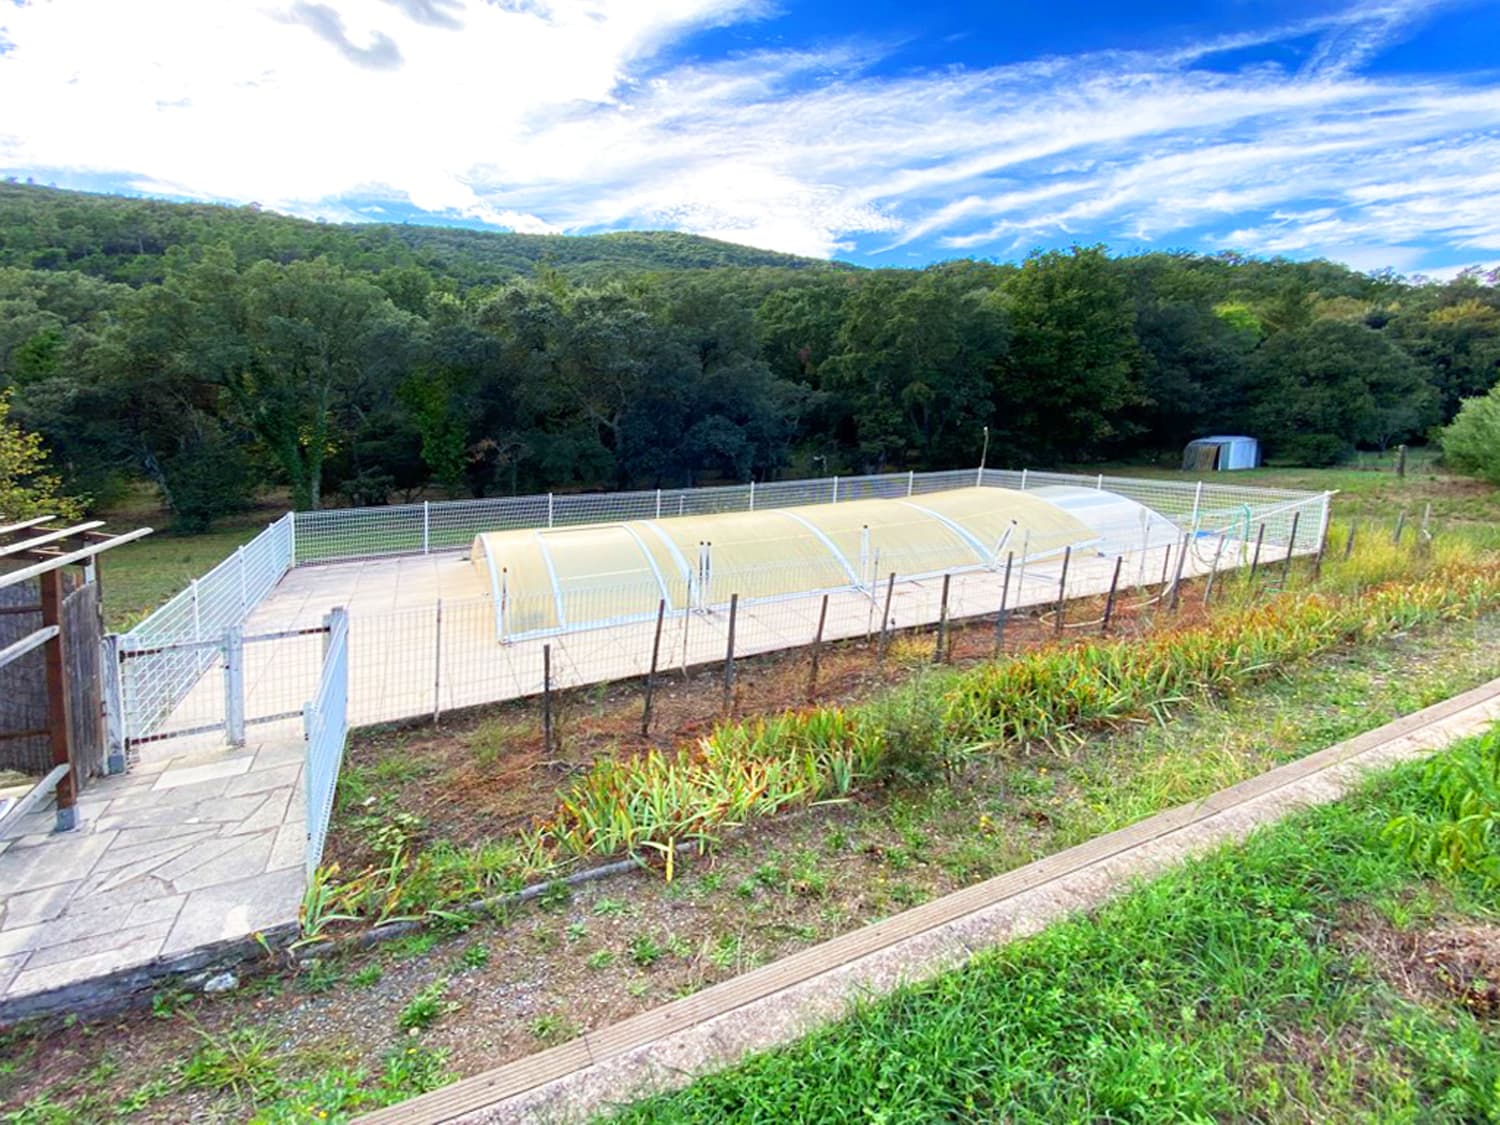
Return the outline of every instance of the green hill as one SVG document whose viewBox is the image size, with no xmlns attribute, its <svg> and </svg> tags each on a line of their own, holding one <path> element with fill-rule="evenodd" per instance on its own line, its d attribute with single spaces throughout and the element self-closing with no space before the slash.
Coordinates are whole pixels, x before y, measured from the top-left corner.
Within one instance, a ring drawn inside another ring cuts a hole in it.
<svg viewBox="0 0 1500 1125">
<path fill-rule="evenodd" d="M 631 272 L 724 267 L 849 268 L 840 264 L 763 250 L 678 232 L 622 232 L 590 236 L 534 235 L 408 224 L 338 224 L 313 222 L 246 207 L 171 202 L 85 193 L 13 183 L 0 183 L 0 265 L 43 270 L 75 270 L 112 281 L 138 285 L 161 280 L 169 255 L 226 242 L 243 262 L 262 258 L 283 262 L 322 255 L 349 268 L 375 271 L 412 265 L 449 278 L 462 286 L 486 285 L 532 274 L 542 262 L 576 280 L 588 281 Z"/>
</svg>

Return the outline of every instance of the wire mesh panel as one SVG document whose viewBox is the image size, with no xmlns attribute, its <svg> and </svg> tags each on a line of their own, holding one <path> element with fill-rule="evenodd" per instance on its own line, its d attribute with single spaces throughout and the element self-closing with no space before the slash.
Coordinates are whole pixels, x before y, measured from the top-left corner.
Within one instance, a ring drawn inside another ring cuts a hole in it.
<svg viewBox="0 0 1500 1125">
<path fill-rule="evenodd" d="M 316 692 L 304 710 L 306 813 L 307 834 L 306 869 L 310 879 L 321 861 L 348 731 L 349 653 L 347 615 L 337 610 L 330 618 L 326 650 Z"/>
<path fill-rule="evenodd" d="M 293 516 L 281 518 L 118 639 L 124 731 L 128 746 L 155 735 L 211 671 L 223 668 L 217 643 L 226 629 L 243 623 L 292 565 L 294 548 Z M 194 723 L 211 721 L 207 706 L 195 711 Z"/>
</svg>

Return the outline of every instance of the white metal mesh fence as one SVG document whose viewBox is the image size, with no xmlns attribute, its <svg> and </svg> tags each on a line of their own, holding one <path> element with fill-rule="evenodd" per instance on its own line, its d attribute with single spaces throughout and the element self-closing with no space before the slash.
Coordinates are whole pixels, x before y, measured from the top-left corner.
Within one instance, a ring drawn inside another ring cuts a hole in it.
<svg viewBox="0 0 1500 1125">
<path fill-rule="evenodd" d="M 538 496 L 289 514 L 120 639 L 125 736 L 133 742 L 223 721 L 222 647 L 209 643 L 243 622 L 292 565 L 346 559 L 460 550 L 481 531 L 900 497 L 975 485 L 1024 489 L 1056 485 L 1087 487 L 1127 496 L 1174 522 L 1142 523 L 1139 542 L 1128 536 L 1110 550 L 1128 549 L 1126 586 L 1165 583 L 1171 576 L 1171 548 L 1185 535 L 1185 574 L 1206 572 L 1218 556 L 1225 567 L 1245 564 L 1251 542 L 1262 537 L 1262 560 L 1317 550 L 1327 522 L 1327 495 L 1217 484 L 996 470 L 897 474 L 698 489 L 569 496 Z M 936 621 L 939 575 L 951 571 L 950 616 L 972 616 L 997 610 L 1004 556 L 1011 556 L 1013 604 L 1036 604 L 1053 597 L 1061 550 L 1036 551 L 1023 539 L 958 572 L 952 569 L 952 554 L 918 549 L 852 563 L 856 573 L 831 563 L 826 575 L 799 566 L 797 595 L 770 593 L 787 587 L 773 567 L 663 578 L 663 584 L 569 590 L 531 597 L 549 599 L 548 606 L 500 591 L 500 597 L 350 615 L 351 722 L 358 725 L 516 697 L 541 689 L 541 643 L 553 643 L 559 687 L 644 673 L 650 647 L 640 641 L 653 632 L 657 604 L 664 595 L 671 613 L 662 666 L 689 665 L 722 658 L 731 593 L 740 595 L 746 629 L 736 646 L 748 654 L 810 643 L 823 591 L 831 594 L 826 640 L 879 626 L 879 603 L 888 574 L 900 575 L 891 609 L 897 628 Z M 317 673 L 301 671 L 302 659 L 255 680 L 257 661 L 274 665 L 276 644 L 255 646 L 245 654 L 253 682 L 265 683 L 252 715 L 298 711 L 310 693 Z M 1110 568 L 1085 551 L 1075 553 L 1070 587 Z M 324 607 L 348 600 L 335 581 L 325 595 Z"/>
<path fill-rule="evenodd" d="M 349 655 L 347 614 L 336 610 L 330 617 L 323 663 L 317 682 L 316 695 L 306 704 L 304 715 L 307 848 L 306 853 L 306 870 L 310 879 L 321 861 L 348 730 Z"/>
<path fill-rule="evenodd" d="M 292 517 L 281 518 L 119 638 L 117 646 L 125 738 L 133 742 L 153 735 L 210 672 L 222 667 L 222 654 L 216 644 L 226 629 L 243 623 L 292 565 Z"/>
</svg>

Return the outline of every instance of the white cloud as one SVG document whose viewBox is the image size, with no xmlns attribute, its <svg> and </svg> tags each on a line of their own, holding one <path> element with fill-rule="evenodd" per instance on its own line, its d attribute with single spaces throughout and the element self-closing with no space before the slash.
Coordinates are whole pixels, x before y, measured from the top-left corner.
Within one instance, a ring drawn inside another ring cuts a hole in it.
<svg viewBox="0 0 1500 1125">
<path fill-rule="evenodd" d="M 766 0 L 615 0 L 487 2 L 476 0 L 171 0 L 58 0 L 5 9 L 0 34 L 12 47 L 0 57 L 0 168 L 114 175 L 142 190 L 224 199 L 328 218 L 360 217 L 345 198 L 405 200 L 417 208 L 531 232 L 660 225 L 803 254 L 829 255 L 854 246 L 942 245 L 961 252 L 1002 253 L 1065 237 L 1173 245 L 1214 239 L 1251 252 L 1317 254 L 1416 268 L 1432 246 L 1493 257 L 1500 238 L 1500 90 L 1475 80 L 1361 76 L 1370 57 L 1420 24 L 1430 5 L 1413 0 L 1355 7 L 1301 22 L 1162 50 L 1044 58 L 1002 67 L 877 76 L 880 46 L 864 42 L 750 53 L 710 62 L 669 63 L 668 49 L 690 30 L 766 15 Z M 1235 71 L 1206 69 L 1226 52 L 1314 35 L 1320 44 L 1299 72 L 1262 64 Z"/>
</svg>

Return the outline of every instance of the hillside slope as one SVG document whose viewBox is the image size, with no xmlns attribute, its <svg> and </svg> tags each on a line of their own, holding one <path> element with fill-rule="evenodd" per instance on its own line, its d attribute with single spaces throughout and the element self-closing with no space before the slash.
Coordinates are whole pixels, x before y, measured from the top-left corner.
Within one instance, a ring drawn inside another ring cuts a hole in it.
<svg viewBox="0 0 1500 1125">
<path fill-rule="evenodd" d="M 675 232 L 622 232 L 590 236 L 534 235 L 408 224 L 334 224 L 313 222 L 245 207 L 170 202 L 75 192 L 15 183 L 0 183 L 0 266 L 53 270 L 76 270 L 109 280 L 138 285 L 162 279 L 170 252 L 219 243 L 230 244 L 242 262 L 262 258 L 281 262 L 324 255 L 345 266 L 369 271 L 414 265 L 467 286 L 490 284 L 530 274 L 543 262 L 576 280 L 592 280 L 635 271 L 724 267 L 842 268 L 846 266 Z"/>
</svg>

